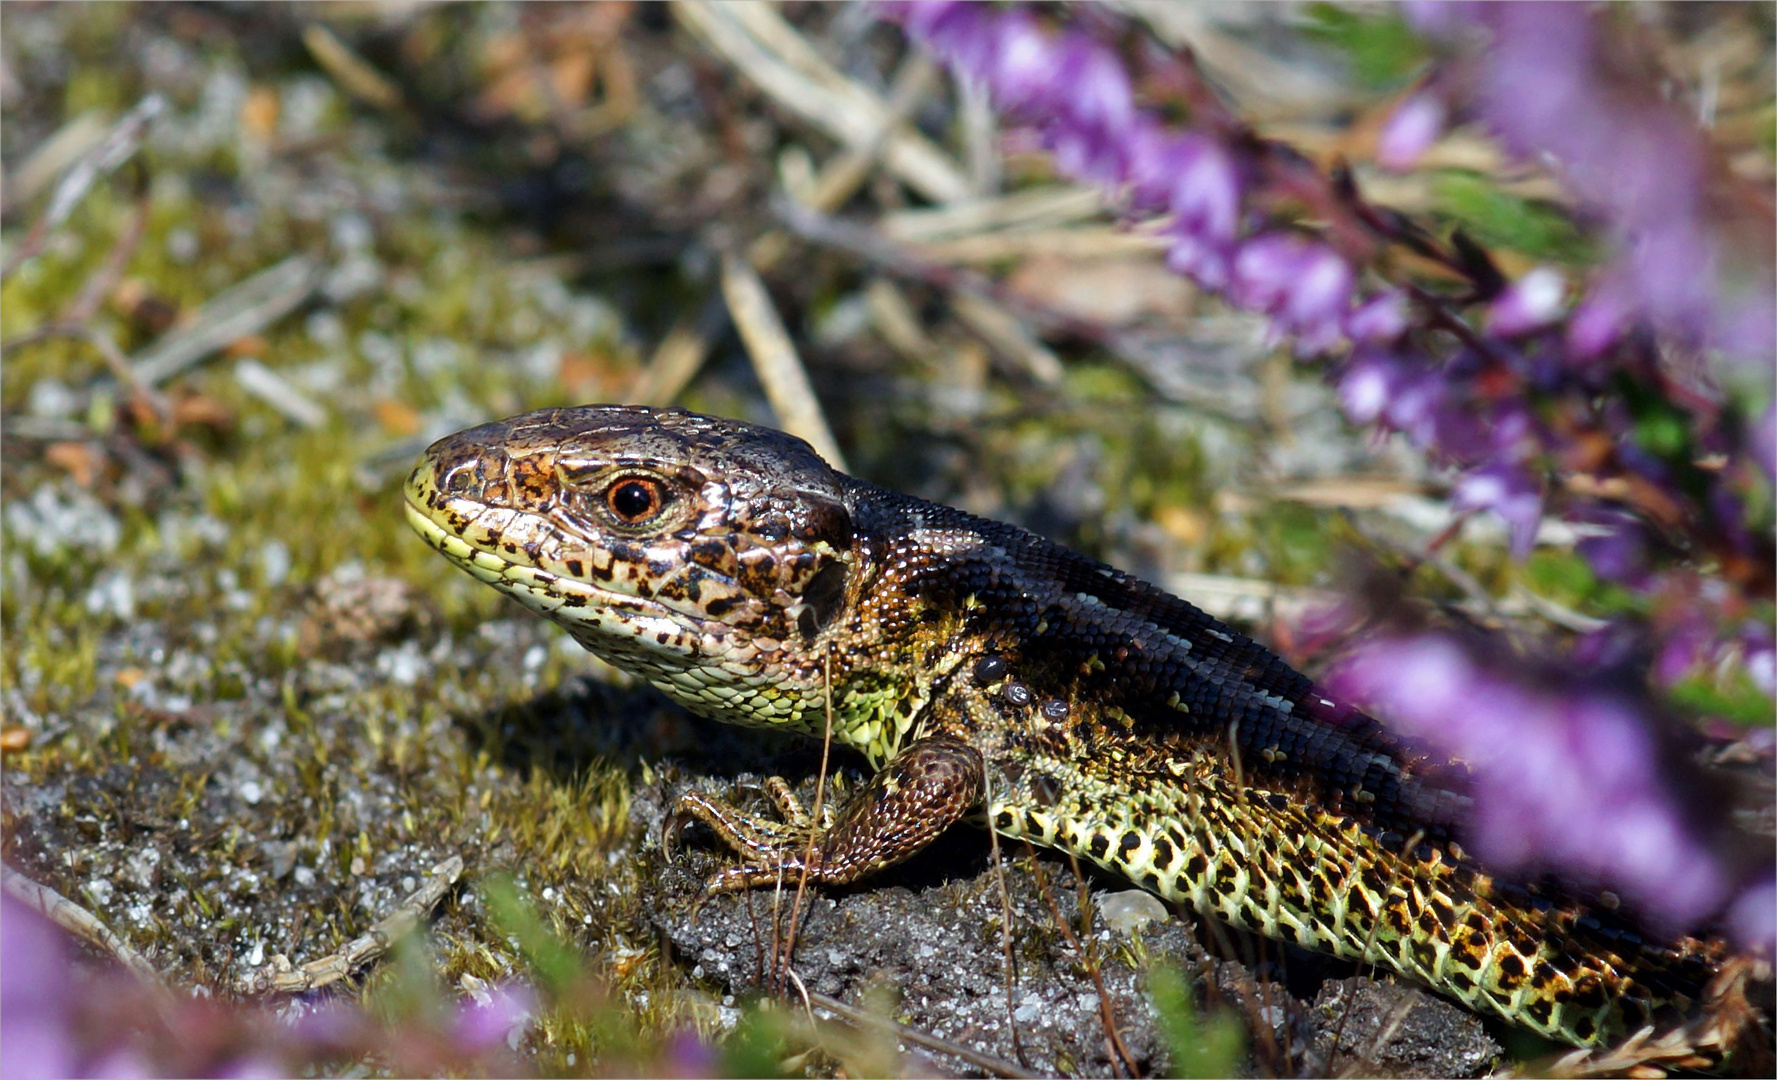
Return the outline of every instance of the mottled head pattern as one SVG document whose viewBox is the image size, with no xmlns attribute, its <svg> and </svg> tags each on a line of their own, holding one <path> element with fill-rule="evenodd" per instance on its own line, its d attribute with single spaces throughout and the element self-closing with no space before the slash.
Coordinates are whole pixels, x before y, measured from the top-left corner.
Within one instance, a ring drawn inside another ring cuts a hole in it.
<svg viewBox="0 0 1777 1080">
<path fill-rule="evenodd" d="M 780 432 L 684 412 L 619 405 L 542 410 L 460 432 L 431 445 L 408 479 L 405 504 L 409 521 L 428 543 L 470 573 L 566 628 L 584 647 L 654 683 L 693 708 L 755 723 L 799 723 L 806 695 L 786 691 L 785 668 L 804 671 L 809 687 L 818 688 L 818 639 L 846 598 L 853 528 L 835 473 L 806 443 Z"/>
</svg>

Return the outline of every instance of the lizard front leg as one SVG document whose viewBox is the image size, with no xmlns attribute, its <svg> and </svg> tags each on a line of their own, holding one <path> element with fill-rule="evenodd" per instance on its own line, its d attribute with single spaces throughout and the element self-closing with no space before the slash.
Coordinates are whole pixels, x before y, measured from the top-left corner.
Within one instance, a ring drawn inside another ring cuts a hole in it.
<svg viewBox="0 0 1777 1080">
<path fill-rule="evenodd" d="M 731 891 L 795 880 L 805 872 L 812 883 L 845 884 L 910 858 L 983 800 L 985 768 L 981 754 L 961 739 L 938 734 L 912 743 L 871 778 L 827 823 L 817 827 L 792 803 L 776 798 L 789 824 L 759 819 L 697 793 L 684 794 L 666 825 L 669 834 L 694 818 L 710 826 L 718 837 L 748 860 L 742 865 L 717 872 L 706 885 L 711 892 Z"/>
</svg>

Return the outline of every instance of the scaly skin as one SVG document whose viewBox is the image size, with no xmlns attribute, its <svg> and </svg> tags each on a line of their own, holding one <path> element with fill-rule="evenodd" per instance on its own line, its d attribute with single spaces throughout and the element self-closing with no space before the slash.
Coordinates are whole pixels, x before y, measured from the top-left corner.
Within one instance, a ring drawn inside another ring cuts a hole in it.
<svg viewBox="0 0 1777 1080">
<path fill-rule="evenodd" d="M 694 794 L 680 802 L 746 859 L 712 879 L 713 889 L 749 888 L 809 874 L 813 882 L 848 882 L 908 857 L 966 814 L 982 814 L 1000 834 L 1070 851 L 1165 897 L 1254 932 L 1386 968 L 1557 1040 L 1590 1047 L 1654 1021 L 1673 1022 L 1695 1012 L 1721 953 L 1720 944 L 1643 942 L 1626 919 L 1563 897 L 1533 893 L 1483 874 L 1452 838 L 1466 807 L 1461 770 L 1417 758 L 1368 717 L 1339 707 L 1268 651 L 1180 599 L 1019 529 L 888 491 L 831 470 L 804 442 L 778 432 L 674 410 L 600 406 L 542 411 L 462 432 L 431 446 L 407 483 L 407 517 L 424 539 L 461 567 L 561 625 L 588 649 L 647 680 L 693 711 L 730 722 L 822 734 L 830 669 L 833 739 L 861 751 L 878 771 L 849 803 L 817 825 L 778 781 L 770 787 L 784 821 L 763 820 Z"/>
</svg>

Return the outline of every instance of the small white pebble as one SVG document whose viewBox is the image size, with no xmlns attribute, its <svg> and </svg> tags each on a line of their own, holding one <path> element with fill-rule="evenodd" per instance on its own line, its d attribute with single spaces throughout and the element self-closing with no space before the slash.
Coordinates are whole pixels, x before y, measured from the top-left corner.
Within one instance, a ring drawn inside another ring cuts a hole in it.
<svg viewBox="0 0 1777 1080">
<path fill-rule="evenodd" d="M 1152 922 L 1165 922 L 1169 917 L 1169 913 L 1163 902 L 1157 897 L 1143 890 L 1133 889 L 1112 893 L 1102 897 L 1099 902 L 1099 909 L 1106 925 L 1119 933 L 1133 935 Z"/>
</svg>

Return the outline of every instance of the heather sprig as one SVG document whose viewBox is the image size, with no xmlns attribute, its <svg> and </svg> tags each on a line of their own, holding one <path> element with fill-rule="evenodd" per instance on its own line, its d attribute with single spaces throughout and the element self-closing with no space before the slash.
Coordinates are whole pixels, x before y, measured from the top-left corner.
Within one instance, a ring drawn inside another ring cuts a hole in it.
<svg viewBox="0 0 1777 1080">
<path fill-rule="evenodd" d="M 1324 356 L 1351 420 L 1399 432 L 1454 471 L 1455 502 L 1462 511 L 1491 511 L 1507 523 L 1516 556 L 1528 555 L 1545 514 L 1555 512 L 1588 524 L 1589 553 L 1635 549 L 1644 565 L 1632 587 L 1653 594 L 1672 566 L 1713 559 L 1735 602 L 1697 595 L 1723 647 L 1737 636 L 1745 602 L 1768 603 L 1773 587 L 1768 485 L 1771 466 L 1757 448 L 1774 421 L 1750 424 L 1739 405 L 1672 359 L 1674 347 L 1695 349 L 1698 341 L 1657 338 L 1677 308 L 1644 305 L 1641 293 L 1618 287 L 1626 271 L 1617 266 L 1584 292 L 1547 267 L 1509 281 L 1480 247 L 1457 232 L 1447 243 L 1397 213 L 1367 203 L 1342 170 L 1327 174 L 1285 145 L 1258 137 L 1208 86 L 1187 57 L 1145 58 L 1144 86 L 1161 87 L 1187 118 L 1174 126 L 1137 101 L 1136 85 L 1118 49 L 1074 26 L 1051 30 L 1025 9 L 941 2 L 887 7 L 913 37 L 987 92 L 1010 120 L 1034 128 L 1064 173 L 1099 185 L 1130 213 L 1168 217 L 1169 266 L 1232 304 L 1269 315 L 1276 334 L 1303 356 Z M 1699 137 L 1636 105 L 1601 113 L 1596 123 L 1628 125 L 1623 131 L 1587 137 L 1599 155 L 1644 156 L 1636 196 L 1619 198 L 1623 210 L 1654 220 L 1659 191 L 1689 192 Z M 1434 78 L 1384 136 L 1384 153 L 1402 164 L 1435 135 L 1452 107 L 1440 89 L 1474 82 Z M 1686 240 L 1667 238 L 1635 256 L 1637 279 L 1655 286 L 1657 251 L 1695 249 L 1706 227 L 1679 202 Z M 1405 279 L 1390 251 L 1402 249 L 1432 260 L 1465 283 L 1455 289 Z M 1583 84 L 1591 60 L 1584 52 L 1569 58 L 1542 54 L 1545 81 Z M 1677 147 L 1676 180 L 1660 174 L 1659 150 Z M 1536 128 L 1525 119 L 1513 149 L 1534 149 Z M 1562 25 L 1593 17 L 1576 7 L 1558 17 Z M 1508 90 L 1485 91 L 1503 116 Z M 1733 340 L 1770 351 L 1754 333 Z M 1597 568 L 1608 577 L 1618 568 L 1606 557 Z"/>
<path fill-rule="evenodd" d="M 1606 15 L 1582 5 L 1421 5 L 1414 17 L 1429 33 L 1479 23 L 1496 34 L 1487 60 L 1435 70 L 1385 127 L 1378 152 L 1385 166 L 1409 168 L 1452 120 L 1476 115 L 1517 155 L 1552 155 L 1582 201 L 1608 221 L 1615 258 L 1592 280 L 1574 280 L 1543 266 L 1510 280 L 1482 247 L 1459 231 L 1442 240 L 1428 227 L 1366 201 L 1345 169 L 1322 170 L 1286 145 L 1259 137 L 1199 74 L 1191 58 L 1111 43 L 1102 11 L 1052 28 L 1023 8 L 937 2 L 886 7 L 911 37 L 988 93 L 1009 121 L 1035 131 L 1063 174 L 1099 185 L 1125 214 L 1166 218 L 1170 267 L 1233 305 L 1265 314 L 1300 358 L 1321 357 L 1351 420 L 1401 434 L 1453 472 L 1452 499 L 1459 511 L 1490 511 L 1506 521 L 1515 555 L 1527 556 L 1547 515 L 1561 514 L 1580 532 L 1578 552 L 1597 577 L 1628 589 L 1640 605 L 1576 648 L 1573 658 L 1629 640 L 1655 682 L 1672 688 L 1690 674 L 1738 667 L 1768 695 L 1773 689 L 1771 479 L 1777 467 L 1770 385 L 1740 376 L 1739 396 L 1717 389 L 1709 359 L 1723 349 L 1755 361 L 1739 371 L 1771 369 L 1770 255 L 1735 261 L 1701 198 L 1709 146 L 1694 126 L 1645 92 L 1618 94 L 1616 70 L 1599 59 Z M 1769 867 L 1752 873 L 1720 854 L 1720 835 L 1692 819 L 1663 762 L 1644 680 L 1617 665 L 1615 686 L 1540 678 L 1442 635 L 1381 637 L 1354 656 L 1341 680 L 1391 722 L 1475 766 L 1478 847 L 1501 866 L 1569 871 L 1620 890 L 1669 927 L 1725 914 L 1746 944 L 1770 947 L 1769 921 L 1746 914 L 1769 889 Z M 1401 251 L 1441 267 L 1437 280 L 1409 277 Z M 1144 95 L 1184 118 L 1169 123 Z"/>
<path fill-rule="evenodd" d="M 1726 914 L 1729 928 L 1745 947 L 1771 948 L 1770 919 L 1758 920 L 1746 905 L 1771 890 L 1771 871 L 1726 841 L 1719 821 L 1699 820 L 1696 800 L 1682 797 L 1655 734 L 1659 729 L 1635 695 L 1607 678 L 1576 678 L 1571 668 L 1506 656 L 1450 632 L 1410 635 L 1384 634 L 1365 640 L 1344 660 L 1329 684 L 1335 692 L 1377 709 L 1396 730 L 1467 764 L 1473 773 L 1474 814 L 1465 836 L 1484 863 L 1499 871 L 1533 876 L 1553 872 L 1572 884 L 1615 891 L 1654 926 L 1669 932 L 1684 931 Z"/>
<path fill-rule="evenodd" d="M 1653 325 L 1664 337 L 1745 362 L 1768 364 L 1777 346 L 1777 312 L 1769 249 L 1768 195 L 1732 190 L 1744 186 L 1716 164 L 1704 134 L 1657 91 L 1656 84 L 1609 34 L 1607 20 L 1586 6 L 1561 3 L 1468 4 L 1408 3 L 1408 18 L 1429 35 L 1452 41 L 1485 36 L 1485 46 L 1459 49 L 1447 64 L 1474 68 L 1459 77 L 1434 77 L 1393 115 L 1384 136 L 1384 164 L 1408 167 L 1447 122 L 1471 117 L 1481 122 L 1513 155 L 1555 163 L 1563 183 L 1606 223 L 1615 257 L 1586 297 L 1586 317 L 1576 325 L 1578 351 L 1596 353 L 1602 335 L 1627 329 L 1629 312 Z M 1727 201 L 1766 202 L 1763 220 L 1748 223 L 1763 251 L 1743 251 L 1749 230 L 1724 227 L 1711 208 L 1711 185 L 1727 188 Z"/>
</svg>

